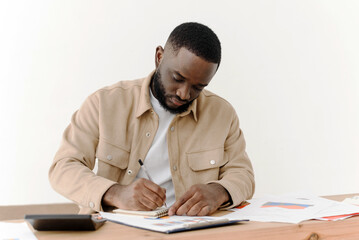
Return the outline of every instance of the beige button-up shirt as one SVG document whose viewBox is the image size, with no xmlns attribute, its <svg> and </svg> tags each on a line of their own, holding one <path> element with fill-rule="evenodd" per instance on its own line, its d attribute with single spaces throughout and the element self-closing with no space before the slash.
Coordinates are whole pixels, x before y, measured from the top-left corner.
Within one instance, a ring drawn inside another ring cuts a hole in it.
<svg viewBox="0 0 359 240">
<path fill-rule="evenodd" d="M 70 124 L 64 132 L 62 143 L 55 157 L 49 172 L 49 177 L 52 187 L 61 194 L 79 204 L 81 208 L 80 213 L 85 213 L 102 210 L 101 201 L 104 194 L 113 184 L 127 185 L 133 182 L 140 169 L 138 159 L 144 159 L 150 147 L 158 127 L 159 120 L 150 103 L 149 86 L 153 72 L 147 78 L 130 81 L 122 81 L 97 91 L 88 97 L 78 111 L 74 113 Z M 227 101 L 207 90 L 203 90 L 186 112 L 176 115 L 167 132 L 168 147 L 170 166 L 176 199 L 180 198 L 193 184 L 215 182 L 221 184 L 231 196 L 233 203 L 230 207 L 236 206 L 253 195 L 254 189 L 254 175 L 250 161 L 245 151 L 245 141 L 242 132 L 239 127 L 239 121 L 234 109 Z M 97 157 L 98 169 L 97 174 L 92 172 Z"/>
</svg>

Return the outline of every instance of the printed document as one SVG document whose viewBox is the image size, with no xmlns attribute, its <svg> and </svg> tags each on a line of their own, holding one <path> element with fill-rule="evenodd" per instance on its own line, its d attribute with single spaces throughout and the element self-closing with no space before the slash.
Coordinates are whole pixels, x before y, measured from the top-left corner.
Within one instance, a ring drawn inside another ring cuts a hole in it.
<svg viewBox="0 0 359 240">
<path fill-rule="evenodd" d="M 250 221 L 273 222 L 295 223 L 299 223 L 303 221 L 312 219 L 327 220 L 334 220 L 336 219 L 324 218 L 331 216 L 346 215 L 345 218 L 359 214 L 359 207 L 357 206 L 322 198 L 311 194 L 303 193 L 295 193 L 293 194 L 289 194 L 278 196 L 269 195 L 264 197 L 248 200 L 249 204 L 248 205 L 232 209 L 233 213 L 226 215 L 226 218 L 231 219 L 249 219 Z"/>
<path fill-rule="evenodd" d="M 30 229 L 26 222 L 18 223 L 0 222 L 0 239 L 7 239 L 26 240 L 37 240 L 37 239 L 34 234 Z"/>
</svg>

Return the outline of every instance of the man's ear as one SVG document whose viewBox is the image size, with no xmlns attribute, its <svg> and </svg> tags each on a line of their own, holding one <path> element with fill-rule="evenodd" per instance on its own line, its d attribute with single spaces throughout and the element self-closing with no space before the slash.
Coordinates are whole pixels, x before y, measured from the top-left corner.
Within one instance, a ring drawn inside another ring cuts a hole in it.
<svg viewBox="0 0 359 240">
<path fill-rule="evenodd" d="M 162 46 L 158 46 L 156 47 L 155 60 L 155 65 L 157 69 L 159 65 L 163 58 L 164 50 Z"/>
</svg>

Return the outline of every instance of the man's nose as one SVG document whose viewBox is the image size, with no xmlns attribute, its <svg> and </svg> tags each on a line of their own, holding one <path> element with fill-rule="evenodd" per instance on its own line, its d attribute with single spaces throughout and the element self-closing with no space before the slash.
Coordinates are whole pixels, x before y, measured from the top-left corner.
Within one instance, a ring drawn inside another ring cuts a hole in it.
<svg viewBox="0 0 359 240">
<path fill-rule="evenodd" d="M 181 100 L 189 100 L 190 98 L 190 90 L 188 86 L 184 85 L 182 86 L 181 87 L 177 89 L 176 94 Z"/>
</svg>

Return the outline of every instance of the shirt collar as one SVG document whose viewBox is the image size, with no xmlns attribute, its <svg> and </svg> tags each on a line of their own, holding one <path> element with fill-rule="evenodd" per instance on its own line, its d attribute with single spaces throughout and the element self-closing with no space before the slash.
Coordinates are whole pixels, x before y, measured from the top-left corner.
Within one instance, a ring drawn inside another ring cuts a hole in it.
<svg viewBox="0 0 359 240">
<path fill-rule="evenodd" d="M 154 70 L 146 77 L 142 83 L 138 107 L 137 108 L 136 115 L 137 119 L 139 117 L 149 110 L 153 108 L 150 101 L 150 97 L 149 88 L 153 74 L 154 74 L 155 70 Z M 198 99 L 195 99 L 186 111 L 180 114 L 178 114 L 178 116 L 183 117 L 189 114 L 190 113 L 194 114 L 193 115 L 194 120 L 197 122 L 197 103 Z"/>
<path fill-rule="evenodd" d="M 194 100 L 187 110 L 187 111 L 184 112 L 180 114 L 178 114 L 178 116 L 183 117 L 191 113 L 192 113 L 194 119 L 197 123 L 197 104 L 198 98 Z M 200 94 L 202 94 L 201 92 Z"/>
<path fill-rule="evenodd" d="M 136 116 L 137 118 L 144 114 L 144 113 L 152 108 L 150 101 L 149 84 L 150 86 L 151 79 L 155 71 L 152 71 L 144 80 L 142 83 L 138 107 L 137 106 Z"/>
</svg>

